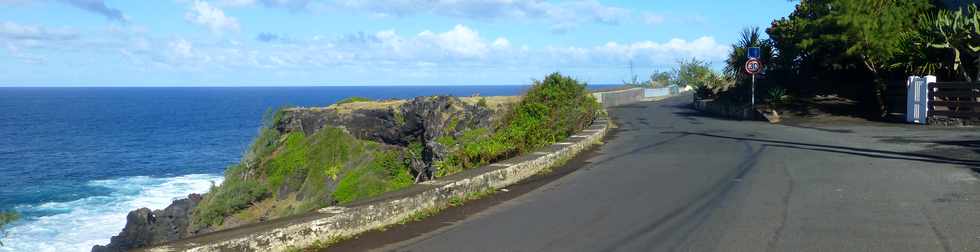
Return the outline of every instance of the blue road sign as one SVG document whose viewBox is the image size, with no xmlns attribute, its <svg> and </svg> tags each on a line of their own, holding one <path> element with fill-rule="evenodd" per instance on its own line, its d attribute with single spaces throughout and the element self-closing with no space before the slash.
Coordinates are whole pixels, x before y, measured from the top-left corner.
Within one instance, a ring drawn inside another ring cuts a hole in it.
<svg viewBox="0 0 980 252">
<path fill-rule="evenodd" d="M 748 48 L 748 58 L 753 59 L 759 59 L 761 56 L 761 49 L 758 47 L 752 47 Z"/>
</svg>

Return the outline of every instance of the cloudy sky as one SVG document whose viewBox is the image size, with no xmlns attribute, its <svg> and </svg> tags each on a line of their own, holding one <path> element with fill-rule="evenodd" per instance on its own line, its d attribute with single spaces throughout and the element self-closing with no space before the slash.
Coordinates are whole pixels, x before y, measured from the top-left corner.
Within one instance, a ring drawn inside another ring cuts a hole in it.
<svg viewBox="0 0 980 252">
<path fill-rule="evenodd" d="M 618 1 L 579 0 L 559 1 L 531 0 L 113 0 L 0 0 L 0 86 L 294 86 L 319 85 L 466 85 L 523 84 L 556 70 L 592 83 L 619 83 L 628 78 L 630 61 L 641 76 L 653 70 L 671 68 L 678 59 L 694 57 L 720 63 L 742 27 L 767 26 L 773 19 L 786 16 L 795 3 L 784 0 L 670 0 Z"/>
</svg>

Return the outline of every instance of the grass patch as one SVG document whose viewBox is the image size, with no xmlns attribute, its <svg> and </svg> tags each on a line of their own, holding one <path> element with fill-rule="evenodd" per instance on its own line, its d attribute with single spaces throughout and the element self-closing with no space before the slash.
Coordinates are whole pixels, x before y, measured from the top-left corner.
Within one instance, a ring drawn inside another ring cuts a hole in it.
<svg viewBox="0 0 980 252">
<path fill-rule="evenodd" d="M 233 215 L 238 219 L 245 222 L 255 222 L 263 217 L 276 218 L 304 212 L 330 205 L 334 203 L 332 186 L 346 179 L 341 175 L 350 170 L 359 170 L 371 165 L 369 156 L 373 156 L 381 144 L 356 139 L 341 129 L 327 127 L 308 137 L 300 132 L 293 132 L 283 135 L 271 133 L 274 129 L 266 128 L 253 145 L 253 149 L 258 148 L 264 149 L 252 160 L 243 160 L 242 164 L 229 168 L 226 172 L 225 181 L 221 186 L 213 188 L 195 209 L 191 219 L 197 228 L 222 226 L 225 218 Z M 274 136 L 278 136 L 278 140 L 269 140 Z"/>
<path fill-rule="evenodd" d="M 234 174 L 241 170 L 241 166 L 236 166 L 227 170 L 225 182 L 219 187 L 212 187 L 209 192 L 194 210 L 192 217 L 192 223 L 195 227 L 200 228 L 211 226 L 217 226 L 223 224 L 224 218 L 240 210 L 248 207 L 254 202 L 260 200 L 267 195 L 266 187 L 262 185 L 256 180 L 244 180 L 239 177 L 234 175 L 228 176 L 230 174 Z"/>
<path fill-rule="evenodd" d="M 340 105 L 341 104 L 345 104 L 359 102 L 365 102 L 374 101 L 371 99 L 362 97 L 358 97 L 354 96 L 356 97 L 349 97 L 341 100 L 335 103 L 336 104 Z"/>
<path fill-rule="evenodd" d="M 393 150 L 377 152 L 373 160 L 369 165 L 356 168 L 347 173 L 338 185 L 336 189 L 333 193 L 333 198 L 342 204 L 379 195 L 383 193 L 396 190 L 407 187 L 413 184 L 414 180 L 409 171 L 408 165 L 402 157 L 400 152 Z"/>
</svg>

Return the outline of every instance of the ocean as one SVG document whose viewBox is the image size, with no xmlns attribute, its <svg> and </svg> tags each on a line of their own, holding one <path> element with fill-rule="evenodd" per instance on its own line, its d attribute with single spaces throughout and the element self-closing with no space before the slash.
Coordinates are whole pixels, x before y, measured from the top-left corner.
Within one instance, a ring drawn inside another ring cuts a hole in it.
<svg viewBox="0 0 980 252">
<path fill-rule="evenodd" d="M 265 111 L 283 106 L 326 106 L 346 97 L 357 96 L 375 99 L 406 98 L 431 95 L 481 96 L 516 95 L 525 91 L 528 86 L 410 86 L 366 87 L 344 86 L 340 87 L 221 87 L 179 88 L 0 88 L 0 210 L 16 210 L 23 218 L 8 227 L 0 251 L 89 251 L 93 245 L 106 243 L 124 227 L 127 212 L 140 207 L 159 209 L 188 194 L 206 192 L 213 184 L 221 184 L 223 169 L 237 162 L 259 129 Z M 607 88 L 611 86 L 596 85 L 589 88 Z"/>
</svg>

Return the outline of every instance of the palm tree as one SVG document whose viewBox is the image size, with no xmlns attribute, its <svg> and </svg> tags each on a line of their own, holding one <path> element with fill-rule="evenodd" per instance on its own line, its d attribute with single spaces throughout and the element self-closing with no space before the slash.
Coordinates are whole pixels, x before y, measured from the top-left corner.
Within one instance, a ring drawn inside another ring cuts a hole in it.
<svg viewBox="0 0 980 252">
<path fill-rule="evenodd" d="M 748 59 L 748 48 L 753 47 L 759 47 L 761 50 L 760 60 L 764 65 L 771 62 L 774 56 L 773 42 L 769 39 L 762 39 L 759 27 L 752 27 L 743 29 L 740 40 L 733 44 L 731 53 L 726 61 L 726 65 L 723 72 L 730 77 L 740 81 L 746 80 L 750 77 L 744 70 L 744 66 Z"/>
</svg>

